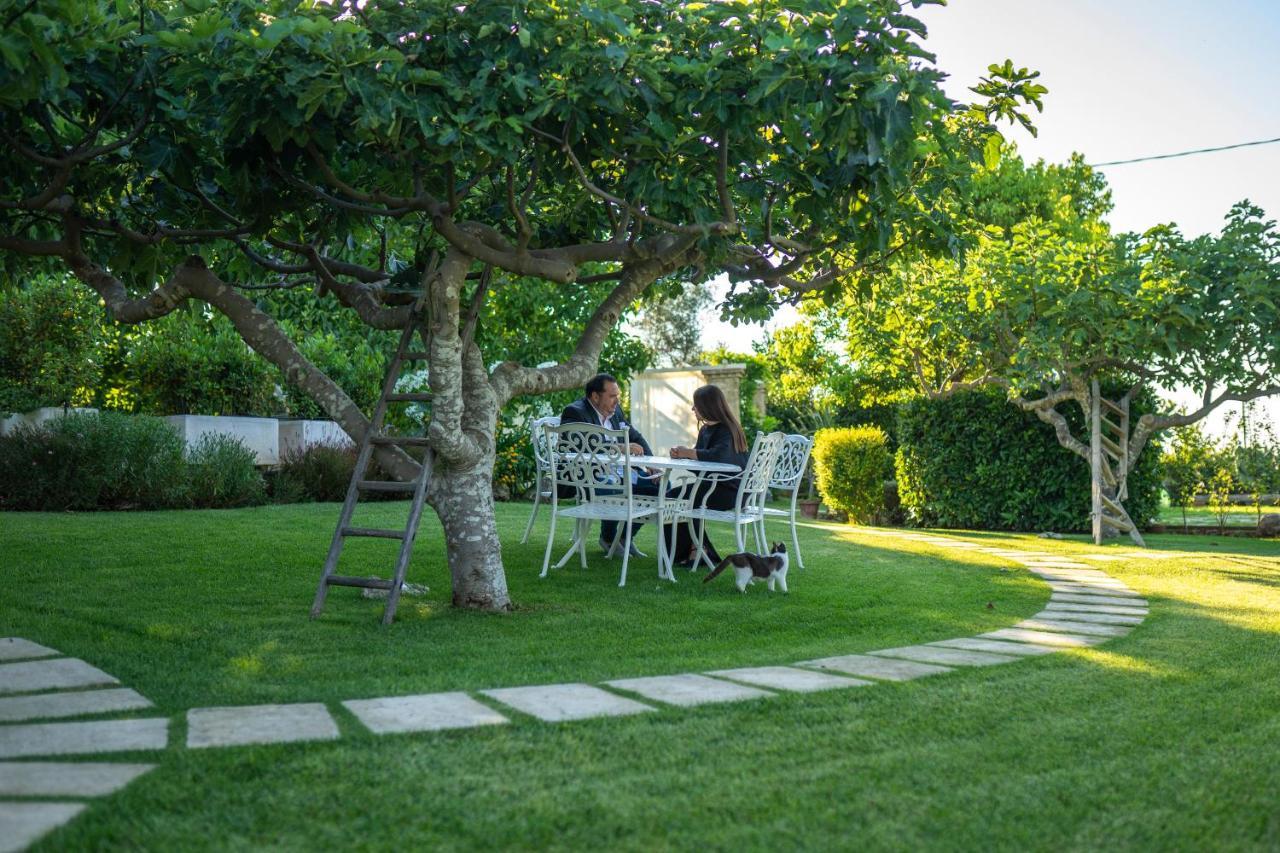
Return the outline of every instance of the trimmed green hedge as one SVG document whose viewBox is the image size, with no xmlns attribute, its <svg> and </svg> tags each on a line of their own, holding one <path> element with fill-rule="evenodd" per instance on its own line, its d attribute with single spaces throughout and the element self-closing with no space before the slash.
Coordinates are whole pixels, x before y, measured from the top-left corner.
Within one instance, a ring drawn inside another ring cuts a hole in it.
<svg viewBox="0 0 1280 853">
<path fill-rule="evenodd" d="M 1089 464 L 1059 444 L 1052 429 L 1032 414 L 1021 411 L 997 391 L 964 392 L 940 400 L 920 399 L 904 404 L 899 412 L 895 466 L 901 505 L 913 522 L 922 526 L 1035 531 L 1087 531 L 1090 527 L 1091 494 Z M 1124 506 L 1140 528 L 1158 515 L 1160 490 L 1159 469 L 1160 447 L 1152 440 L 1143 451 L 1128 480 L 1129 496 Z M 1151 410 L 1154 400 L 1148 396 L 1136 400 L 1131 410 L 1134 417 Z M 1082 414 L 1076 409 L 1065 412 L 1076 436 L 1082 436 Z"/>
<path fill-rule="evenodd" d="M 884 482 L 891 458 L 887 448 L 887 438 L 883 430 L 875 426 L 819 429 L 815 434 L 812 457 L 819 491 L 828 507 L 848 514 L 850 520 L 866 522 L 884 507 Z"/>
</svg>

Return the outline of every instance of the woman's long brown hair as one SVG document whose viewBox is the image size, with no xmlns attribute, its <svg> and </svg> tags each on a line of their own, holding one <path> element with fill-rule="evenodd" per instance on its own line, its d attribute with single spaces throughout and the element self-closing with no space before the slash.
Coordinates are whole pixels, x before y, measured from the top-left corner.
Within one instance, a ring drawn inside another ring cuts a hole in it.
<svg viewBox="0 0 1280 853">
<path fill-rule="evenodd" d="M 745 434 L 736 415 L 731 410 L 723 391 L 716 385 L 704 385 L 693 392 L 693 404 L 698 418 L 704 422 L 716 422 L 726 425 L 731 432 L 736 452 L 742 453 L 747 452 L 748 446 Z"/>
</svg>

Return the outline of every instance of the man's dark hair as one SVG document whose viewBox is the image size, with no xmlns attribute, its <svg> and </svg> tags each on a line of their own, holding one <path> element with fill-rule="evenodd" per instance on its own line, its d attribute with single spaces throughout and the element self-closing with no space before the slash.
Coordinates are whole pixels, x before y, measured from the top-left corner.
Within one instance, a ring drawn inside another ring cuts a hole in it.
<svg viewBox="0 0 1280 853">
<path fill-rule="evenodd" d="M 617 384 L 615 377 L 606 373 L 599 373 L 593 377 L 586 383 L 585 390 L 586 395 L 598 394 L 603 392 L 607 384 L 612 383 Z"/>
</svg>

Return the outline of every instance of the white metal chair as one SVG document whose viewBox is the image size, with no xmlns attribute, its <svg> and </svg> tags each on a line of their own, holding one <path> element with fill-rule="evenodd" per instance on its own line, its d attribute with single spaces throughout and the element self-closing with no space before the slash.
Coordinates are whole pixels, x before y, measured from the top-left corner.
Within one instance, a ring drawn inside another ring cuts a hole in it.
<svg viewBox="0 0 1280 853">
<path fill-rule="evenodd" d="M 812 438 L 797 434 L 790 434 L 785 437 L 769 486 L 770 490 L 790 492 L 790 510 L 764 507 L 764 516 L 769 517 L 788 518 L 793 540 L 795 565 L 800 569 L 804 568 L 800 552 L 796 522 L 796 512 L 798 496 L 811 453 L 813 444 Z M 765 541 L 762 529 L 758 536 L 759 541 Z"/>
<path fill-rule="evenodd" d="M 746 465 L 741 474 L 707 474 L 703 482 L 712 485 L 703 496 L 700 505 L 677 513 L 686 522 L 698 549 L 694 570 L 705 561 L 710 567 L 710 562 L 702 548 L 702 532 L 706 522 L 711 521 L 733 524 L 738 552 L 745 551 L 744 527 L 756 530 L 758 543 L 761 535 L 758 525 L 762 525 L 769 484 L 785 438 L 782 432 L 758 434 Z M 740 477 L 734 508 L 726 510 L 709 509 L 706 504 L 716 483 Z"/>
<path fill-rule="evenodd" d="M 592 520 L 612 520 L 625 527 L 623 541 L 631 541 L 633 522 L 658 515 L 656 506 L 633 503 L 630 471 L 630 446 L 627 430 L 612 430 L 594 425 L 574 423 L 561 426 L 544 426 L 551 465 L 551 520 L 541 577 L 545 577 L 549 569 L 557 519 L 562 516 L 575 520 L 574 538 L 570 547 L 554 568 L 562 568 L 576 550 L 583 568 L 587 566 L 586 546 Z M 619 587 L 625 585 L 630 554 L 629 549 L 624 549 Z M 561 489 L 573 492 L 573 497 L 560 499 Z"/>
<path fill-rule="evenodd" d="M 544 426 L 560 426 L 560 416 L 535 418 L 530 425 L 532 446 L 536 464 L 535 499 L 521 542 L 523 544 L 527 542 L 540 504 L 545 501 L 550 502 L 554 488 L 551 479 L 551 468 L 546 435 Z"/>
</svg>

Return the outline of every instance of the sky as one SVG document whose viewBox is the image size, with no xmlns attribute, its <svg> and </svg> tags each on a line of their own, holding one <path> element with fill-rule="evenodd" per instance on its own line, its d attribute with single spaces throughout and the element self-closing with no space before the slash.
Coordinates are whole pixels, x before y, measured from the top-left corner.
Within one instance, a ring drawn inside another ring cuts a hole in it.
<svg viewBox="0 0 1280 853">
<path fill-rule="evenodd" d="M 965 101 L 988 65 L 1011 58 L 1017 66 L 1041 71 L 1045 111 L 1034 118 L 1040 133 L 1036 139 L 1018 128 L 1002 128 L 1027 160 L 1065 161 L 1074 151 L 1097 163 L 1280 137 L 1280 0 L 953 0 L 946 6 L 925 6 L 913 13 L 929 27 L 925 47 L 937 55 L 937 67 L 951 75 L 944 87 L 953 99 Z M 1280 143 L 1101 169 L 1110 183 L 1115 207 L 1108 220 L 1115 231 L 1140 231 L 1162 222 L 1175 222 L 1187 236 L 1216 232 L 1232 204 L 1246 198 L 1280 219 Z M 703 344 L 708 349 L 725 342 L 732 350 L 747 352 L 766 332 L 760 325 L 733 327 L 720 323 L 714 309 L 703 316 Z M 783 311 L 767 327 L 774 328 L 796 322 L 794 311 Z"/>
</svg>

